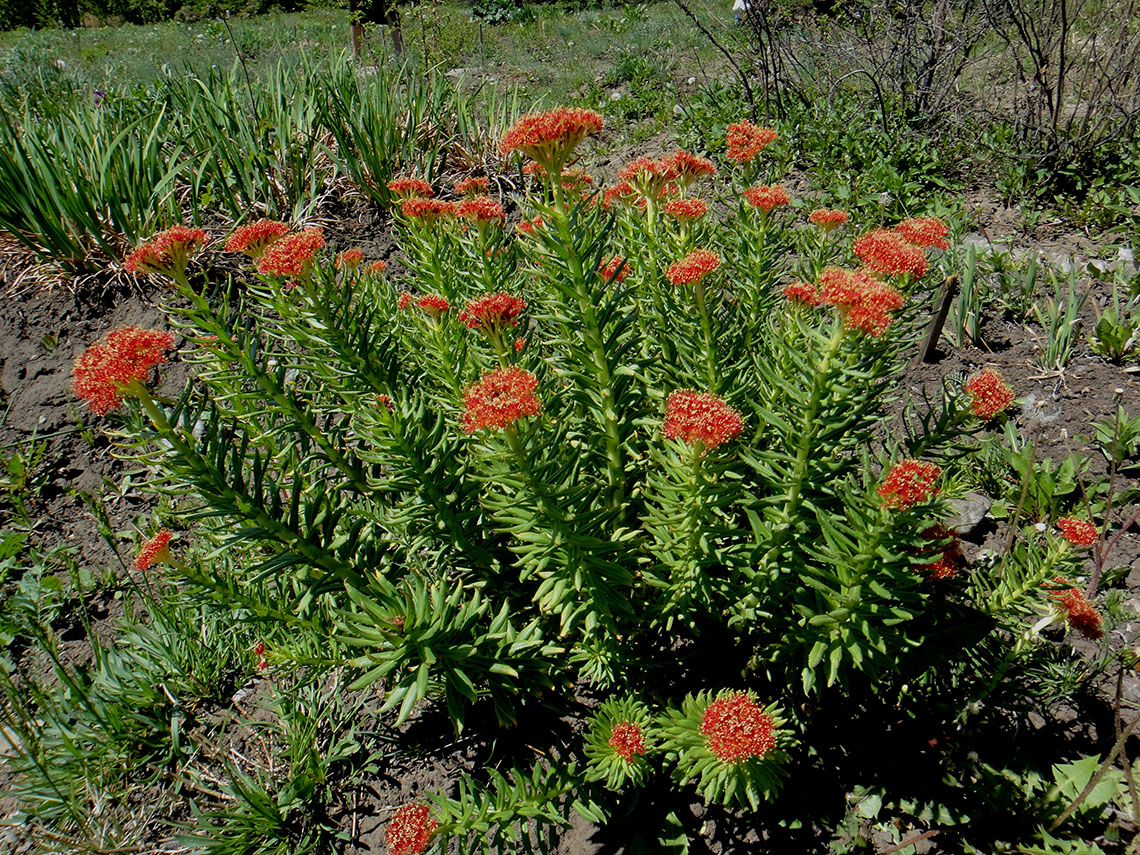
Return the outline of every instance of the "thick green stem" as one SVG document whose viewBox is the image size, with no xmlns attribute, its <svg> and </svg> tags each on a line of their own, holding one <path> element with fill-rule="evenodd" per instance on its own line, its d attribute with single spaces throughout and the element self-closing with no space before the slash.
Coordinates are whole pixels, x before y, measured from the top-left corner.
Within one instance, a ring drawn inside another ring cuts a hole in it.
<svg viewBox="0 0 1140 855">
<path fill-rule="evenodd" d="M 442 318 L 432 318 L 428 321 L 432 325 L 433 339 L 436 346 L 439 363 L 443 369 L 445 378 L 458 398 L 463 399 L 463 385 L 455 373 L 452 355 L 447 347 L 442 335 Z"/>
<path fill-rule="evenodd" d="M 715 393 L 719 390 L 719 386 L 716 353 L 716 347 L 705 297 L 704 281 L 698 281 L 695 286 L 697 300 L 705 342 L 705 355 L 709 391 Z"/>
<path fill-rule="evenodd" d="M 842 319 L 837 319 L 834 333 L 823 354 L 814 376 L 811 397 L 801 422 L 800 437 L 796 458 L 789 482 L 788 496 L 780 513 L 781 521 L 785 527 L 789 526 L 798 507 L 804 480 L 817 429 L 816 420 L 826 392 L 826 381 L 831 365 L 842 343 L 845 331 Z"/>
<path fill-rule="evenodd" d="M 585 271 L 570 229 L 569 217 L 561 184 L 556 181 L 554 187 L 557 229 L 565 251 L 583 320 L 583 332 L 593 360 L 599 386 L 602 408 L 601 417 L 606 439 L 607 479 L 610 492 L 610 506 L 616 510 L 623 506 L 625 472 L 617 414 L 614 408 L 613 378 L 594 306 L 587 289 Z"/>
</svg>

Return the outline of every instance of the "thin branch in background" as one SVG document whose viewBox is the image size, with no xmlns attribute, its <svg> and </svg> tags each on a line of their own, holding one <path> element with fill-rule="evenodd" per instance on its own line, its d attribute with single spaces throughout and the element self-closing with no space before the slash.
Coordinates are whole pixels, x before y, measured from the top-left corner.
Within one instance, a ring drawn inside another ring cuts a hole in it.
<svg viewBox="0 0 1140 855">
<path fill-rule="evenodd" d="M 254 123 L 255 127 L 260 127 L 260 116 L 256 100 L 253 92 L 248 68 L 244 57 L 239 47 L 229 24 L 229 12 L 227 11 L 221 16 L 221 20 L 234 47 L 235 53 L 242 68 L 250 100 Z"/>
<path fill-rule="evenodd" d="M 680 9 L 692 20 L 694 24 L 708 39 L 712 45 L 724 55 L 736 73 L 744 89 L 750 108 L 750 119 L 755 122 L 757 118 L 757 110 L 754 95 L 746 74 L 742 70 L 729 51 L 719 43 L 709 30 L 702 24 L 683 0 L 675 0 Z"/>
</svg>

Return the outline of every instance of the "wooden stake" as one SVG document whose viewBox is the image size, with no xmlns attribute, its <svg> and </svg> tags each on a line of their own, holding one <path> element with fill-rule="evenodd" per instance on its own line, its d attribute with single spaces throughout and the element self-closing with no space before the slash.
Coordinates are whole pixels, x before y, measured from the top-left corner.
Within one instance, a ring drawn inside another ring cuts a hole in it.
<svg viewBox="0 0 1140 855">
<path fill-rule="evenodd" d="M 937 301 L 938 307 L 928 326 L 927 333 L 919 352 L 919 361 L 925 363 L 931 362 L 937 349 L 937 343 L 949 313 L 950 307 L 958 292 L 958 277 L 956 273 L 946 278 Z"/>
</svg>

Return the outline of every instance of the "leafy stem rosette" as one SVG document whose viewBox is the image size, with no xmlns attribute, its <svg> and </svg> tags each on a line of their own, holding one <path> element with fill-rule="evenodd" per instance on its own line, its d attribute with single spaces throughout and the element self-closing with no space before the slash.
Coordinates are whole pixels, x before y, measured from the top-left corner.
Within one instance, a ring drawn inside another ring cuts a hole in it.
<svg viewBox="0 0 1140 855">
<path fill-rule="evenodd" d="M 762 801 L 774 795 L 780 787 L 788 757 L 786 750 L 795 743 L 779 707 L 774 703 L 762 708 L 752 692 L 724 689 L 714 695 L 706 691 L 684 698 L 679 709 L 669 709 L 658 718 L 660 740 L 668 759 L 675 762 L 675 776 L 683 786 L 693 781 L 706 803 L 747 806 L 756 810 Z"/>
<path fill-rule="evenodd" d="M 614 697 L 603 702 L 595 713 L 586 732 L 584 752 L 588 761 L 586 779 L 590 781 L 603 781 L 610 790 L 622 790 L 626 785 L 639 786 L 644 783 L 651 769 L 647 757 L 653 750 L 653 721 L 649 709 L 644 703 L 628 697 Z"/>
</svg>

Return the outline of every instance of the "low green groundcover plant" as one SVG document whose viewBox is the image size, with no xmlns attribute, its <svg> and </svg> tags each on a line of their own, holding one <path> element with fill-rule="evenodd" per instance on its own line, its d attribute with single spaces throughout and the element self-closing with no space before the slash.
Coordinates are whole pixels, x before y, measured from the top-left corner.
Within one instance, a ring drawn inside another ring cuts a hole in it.
<svg viewBox="0 0 1140 855">
<path fill-rule="evenodd" d="M 387 826 L 389 848 L 398 855 L 459 843 L 461 850 L 548 844 L 570 808 L 604 821 L 611 796 L 669 776 L 710 802 L 754 810 L 777 793 L 808 727 L 803 698 L 860 686 L 918 704 L 950 675 L 962 698 L 981 698 L 1008 667 L 1009 655 L 980 669 L 953 639 L 990 634 L 1011 657 L 1048 624 L 1066 622 L 1093 639 L 1102 635 L 1100 615 L 1068 581 L 1098 533 L 1091 521 L 1064 519 L 1060 535 L 1032 530 L 996 563 L 966 572 L 947 506 L 976 447 L 973 435 L 1011 406 L 1015 394 L 994 371 L 948 381 L 935 399 L 903 407 L 896 381 L 941 285 L 948 229 L 934 218 L 858 229 L 842 210 L 816 209 L 804 224 L 763 160 L 775 133 L 741 121 L 727 130 L 727 192 L 701 198 L 718 166 L 689 152 L 632 161 L 604 193 L 573 165 L 577 146 L 602 128 L 602 118 L 585 110 L 561 109 L 525 117 L 504 134 L 503 150 L 520 156 L 523 219 L 512 230 L 485 177 L 463 181 L 449 201 L 415 177 L 391 182 L 402 252 L 391 268 L 350 248 L 327 260 L 323 232 L 260 219 L 233 232 L 222 251 L 248 254 L 257 275 L 218 283 L 193 271 L 212 241 L 204 231 L 176 226 L 136 249 L 126 269 L 165 276 L 178 292 L 167 310 L 195 376 L 177 401 L 161 398 L 146 385 L 175 342 L 172 332 L 116 329 L 76 362 L 74 388 L 96 414 L 125 409 L 121 435 L 200 526 L 195 538 L 226 548 L 225 572 L 182 558 L 166 532 L 141 557 L 165 562 L 259 616 L 320 634 L 317 646 L 260 650 L 261 663 L 349 666 L 356 689 L 377 686 L 397 726 L 424 703 L 441 704 L 459 732 L 480 704 L 509 726 L 529 704 L 556 707 L 583 692 L 597 699 L 587 726 L 532 767 L 462 779 L 457 795 L 431 794 L 398 810 Z M 1044 616 L 1027 634 L 1026 616 Z"/>
</svg>

